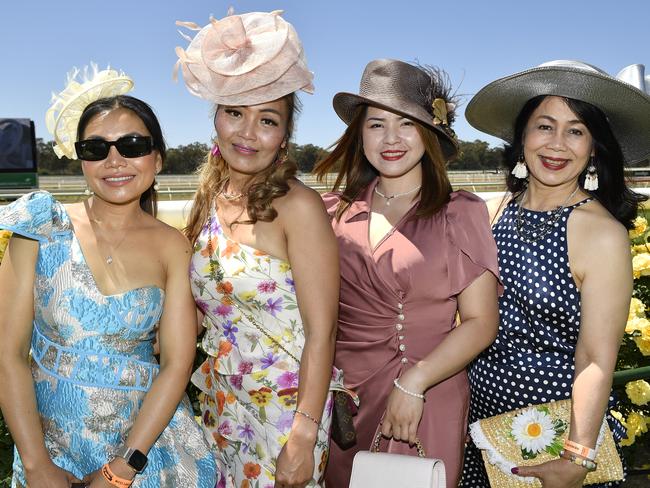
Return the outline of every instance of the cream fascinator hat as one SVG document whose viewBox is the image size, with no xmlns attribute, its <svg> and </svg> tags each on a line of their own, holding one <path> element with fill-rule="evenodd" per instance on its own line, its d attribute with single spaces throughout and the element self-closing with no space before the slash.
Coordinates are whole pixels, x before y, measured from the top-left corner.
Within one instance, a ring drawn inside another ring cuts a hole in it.
<svg viewBox="0 0 650 488">
<path fill-rule="evenodd" d="M 586 102 L 600 109 L 606 116 L 613 132 L 622 149 L 626 164 L 650 158 L 650 76 L 644 74 L 644 65 L 637 64 L 626 67 L 613 77 L 596 67 L 580 61 L 556 60 L 497 80 L 482 88 L 471 100 L 467 106 L 465 114 L 469 123 L 477 129 L 511 143 L 516 119 L 527 101 L 537 96 L 544 95 L 566 97 Z"/>
<path fill-rule="evenodd" d="M 66 157 L 70 159 L 76 159 L 77 157 L 74 145 L 76 141 L 78 124 L 81 116 L 86 107 L 96 100 L 125 94 L 133 88 L 134 84 L 132 79 L 123 73 L 109 68 L 99 71 L 96 64 L 91 63 L 90 69 L 85 66 L 81 82 L 76 79 L 82 73 L 79 69 L 75 68 L 68 74 L 66 88 L 58 94 L 52 93 L 52 104 L 46 113 L 46 127 L 54 137 L 54 151 L 59 158 Z"/>
<path fill-rule="evenodd" d="M 268 13 L 256 12 L 237 15 L 229 15 L 220 20 L 211 18 L 209 24 L 202 28 L 194 23 L 177 21 L 176 24 L 198 32 L 193 39 L 183 35 L 190 43 L 187 49 L 176 48 L 178 59 L 174 72 L 175 79 L 180 67 L 187 89 L 194 95 L 218 104 L 231 105 L 253 105 L 272 101 L 299 90 L 313 94 L 313 74 L 308 70 L 302 45 L 293 26 L 281 17 L 282 10 Z"/>
<path fill-rule="evenodd" d="M 337 93 L 333 99 L 333 105 L 336 112 L 343 121 L 349 125 L 353 118 L 359 105 L 366 104 L 399 114 L 422 124 L 437 135 L 444 155 L 448 161 L 452 159 L 458 154 L 458 143 L 451 125 L 454 119 L 456 105 L 453 100 L 446 73 L 434 68 L 417 66 L 397 60 L 387 59 L 380 59 L 369 62 L 361 78 L 359 94 L 343 92 Z"/>
</svg>

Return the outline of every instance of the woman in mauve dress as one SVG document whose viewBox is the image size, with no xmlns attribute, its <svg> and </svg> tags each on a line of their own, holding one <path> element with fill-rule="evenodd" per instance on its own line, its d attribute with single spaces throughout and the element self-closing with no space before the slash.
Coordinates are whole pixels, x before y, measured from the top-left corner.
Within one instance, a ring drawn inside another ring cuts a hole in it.
<svg viewBox="0 0 650 488">
<path fill-rule="evenodd" d="M 445 461 L 449 488 L 458 484 L 466 434 L 469 393 L 465 365 L 494 340 L 498 320 L 497 299 L 499 287 L 495 244 L 490 231 L 486 207 L 480 199 L 464 191 L 452 192 L 444 165 L 458 153 L 457 141 L 450 127 L 455 111 L 444 72 L 392 60 L 377 60 L 368 64 L 361 80 L 361 94 L 338 93 L 334 98 L 334 109 L 349 126 L 330 155 L 316 170 L 323 176 L 340 160 L 342 165 L 333 192 L 323 196 L 339 243 L 341 278 L 340 305 L 335 365 L 345 372 L 346 386 L 355 390 L 360 398 L 360 407 L 354 419 L 357 435 L 356 445 L 344 451 L 333 443 L 325 479 L 328 487 L 347 487 L 355 452 L 368 449 L 382 419 L 381 433 L 389 439 L 388 452 L 417 455 L 413 445 L 418 438 L 428 456 Z M 347 184 L 342 192 L 336 191 L 344 178 Z"/>
</svg>

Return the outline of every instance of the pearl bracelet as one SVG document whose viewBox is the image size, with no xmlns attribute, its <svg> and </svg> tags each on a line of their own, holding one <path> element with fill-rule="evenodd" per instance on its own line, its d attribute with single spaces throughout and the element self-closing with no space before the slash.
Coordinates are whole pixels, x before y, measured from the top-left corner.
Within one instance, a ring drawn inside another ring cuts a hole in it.
<svg viewBox="0 0 650 488">
<path fill-rule="evenodd" d="M 589 472 L 595 471 L 597 468 L 597 463 L 592 460 L 581 457 L 573 453 L 569 452 L 565 450 L 561 450 L 560 455 L 561 458 L 567 461 L 582 467 Z"/>
<path fill-rule="evenodd" d="M 401 385 L 399 383 L 397 377 L 393 382 L 395 387 L 402 392 L 410 396 L 424 400 L 425 398 L 424 394 L 420 394 L 418 393 L 412 392 L 406 389 Z"/>
</svg>

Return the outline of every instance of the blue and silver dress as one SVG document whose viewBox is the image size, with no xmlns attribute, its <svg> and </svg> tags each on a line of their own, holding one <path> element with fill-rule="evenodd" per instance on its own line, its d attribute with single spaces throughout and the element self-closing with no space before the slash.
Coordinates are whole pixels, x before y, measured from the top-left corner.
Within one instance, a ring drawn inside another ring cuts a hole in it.
<svg viewBox="0 0 650 488">
<path fill-rule="evenodd" d="M 0 209 L 0 228 L 39 241 L 39 250 L 35 273 L 33 331 L 31 349 L 33 380 L 46 446 L 54 463 L 79 478 L 95 471 L 112 458 L 116 450 L 123 445 L 134 422 L 144 398 L 159 370 L 153 351 L 154 328 L 161 316 L 165 291 L 152 285 L 109 296 L 101 294 L 87 264 L 65 208 L 46 192 L 34 192 Z M 189 401 L 186 396 L 179 405 L 172 419 L 148 453 L 149 462 L 144 471 L 135 478 L 133 488 L 185 487 L 213 488 L 216 481 L 216 466 L 213 454 L 205 442 L 201 429 L 195 422 Z M 26 487 L 22 462 L 16 450 L 14 459 L 12 487 Z"/>
<path fill-rule="evenodd" d="M 497 244 L 499 269 L 504 285 L 504 293 L 499 301 L 500 324 L 497 339 L 471 365 L 468 373 L 471 393 L 469 423 L 516 409 L 542 403 L 570 398 L 573 386 L 575 354 L 581 321 L 581 297 L 569 266 L 567 224 L 573 210 L 593 199 L 589 198 L 571 206 L 563 208 L 547 234 L 531 242 L 519 236 L 516 230 L 517 215 L 534 228 L 540 229 L 552 218 L 551 213 L 520 209 L 518 203 L 511 201 L 492 230 Z M 471 442 L 466 449 L 461 488 L 490 488 L 480 452 Z M 624 434 L 619 423 L 607 415 L 615 438 L 618 442 Z M 618 486 L 617 481 L 603 485 L 589 485 L 595 488 L 605 486 Z"/>
</svg>

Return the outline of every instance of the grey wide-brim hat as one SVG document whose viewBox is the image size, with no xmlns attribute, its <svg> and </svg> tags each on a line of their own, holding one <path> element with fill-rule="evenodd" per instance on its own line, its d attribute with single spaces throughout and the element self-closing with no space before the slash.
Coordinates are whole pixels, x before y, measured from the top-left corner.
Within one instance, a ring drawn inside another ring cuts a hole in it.
<svg viewBox="0 0 650 488">
<path fill-rule="evenodd" d="M 578 61 L 557 60 L 499 79 L 482 88 L 468 103 L 465 113 L 467 121 L 476 129 L 512 143 L 516 118 L 527 101 L 541 95 L 551 95 L 575 99 L 594 105 L 605 114 L 612 130 L 621 147 L 626 163 L 632 163 L 644 160 L 650 157 L 650 76 L 644 76 L 644 66 L 638 64 L 625 67 L 615 78 L 591 65 Z"/>
<path fill-rule="evenodd" d="M 398 60 L 380 59 L 369 62 L 361 78 L 359 94 L 344 92 L 337 93 L 333 99 L 333 106 L 338 116 L 349 125 L 353 118 L 357 107 L 363 104 L 371 105 L 403 116 L 418 122 L 435 133 L 438 137 L 443 154 L 447 160 L 454 159 L 458 153 L 458 144 L 454 133 L 450 126 L 453 118 L 453 106 L 448 94 L 448 88 L 445 84 L 446 80 L 440 79 L 441 71 L 428 72 L 416 66 Z M 444 101 L 452 109 L 448 111 L 448 124 L 434 124 L 432 101 L 443 93 L 447 95 Z"/>
</svg>

